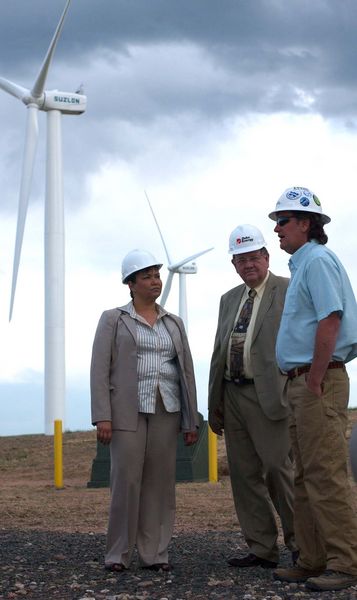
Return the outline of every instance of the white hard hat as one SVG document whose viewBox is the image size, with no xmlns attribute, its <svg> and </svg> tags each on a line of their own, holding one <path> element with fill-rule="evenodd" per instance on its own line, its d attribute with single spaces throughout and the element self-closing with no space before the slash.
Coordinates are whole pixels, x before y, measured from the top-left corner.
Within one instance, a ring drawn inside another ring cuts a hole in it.
<svg viewBox="0 0 357 600">
<path fill-rule="evenodd" d="M 299 211 L 315 213 L 321 216 L 322 222 L 324 225 L 331 221 L 330 217 L 322 213 L 322 209 L 320 201 L 314 193 L 308 189 L 303 187 L 292 187 L 285 190 L 278 200 L 274 211 L 269 214 L 269 217 L 276 222 L 278 211 Z"/>
<path fill-rule="evenodd" d="M 155 266 L 161 269 L 162 265 L 150 252 L 138 249 L 134 249 L 127 254 L 124 258 L 122 262 L 122 282 L 127 283 L 127 278 L 132 274 L 143 269 Z"/>
<path fill-rule="evenodd" d="M 262 234 L 259 229 L 252 225 L 244 224 L 236 227 L 229 236 L 229 254 L 240 254 L 255 251 L 261 249 L 267 245 Z"/>
</svg>

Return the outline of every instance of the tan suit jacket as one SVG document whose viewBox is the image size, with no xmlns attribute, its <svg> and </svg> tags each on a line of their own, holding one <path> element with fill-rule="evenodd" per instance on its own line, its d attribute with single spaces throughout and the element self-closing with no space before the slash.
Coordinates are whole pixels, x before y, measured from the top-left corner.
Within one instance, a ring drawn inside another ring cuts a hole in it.
<svg viewBox="0 0 357 600">
<path fill-rule="evenodd" d="M 91 366 L 91 393 L 92 423 L 95 424 L 99 421 L 111 421 L 113 430 L 136 431 L 138 419 L 138 395 L 136 329 L 135 322 L 125 310 L 126 306 L 105 311 L 100 318 L 94 339 Z M 166 327 L 170 334 L 177 353 L 177 361 L 180 378 L 181 399 L 181 430 L 186 431 L 194 431 L 198 423 L 196 391 L 193 364 L 187 338 L 182 320 L 177 316 L 167 313 L 163 318 Z"/>
<path fill-rule="evenodd" d="M 282 393 L 286 378 L 280 372 L 277 366 L 275 356 L 275 345 L 284 303 L 285 295 L 289 280 L 285 278 L 276 276 L 270 273 L 258 311 L 253 334 L 251 348 L 251 358 L 255 388 L 259 402 L 263 412 L 269 419 L 278 420 L 286 417 L 289 409 L 283 402 Z M 242 296 L 245 288 L 245 283 L 232 289 L 221 297 L 217 329 L 210 369 L 209 384 L 209 423 L 218 428 L 224 428 L 223 417 L 223 400 L 224 378 L 228 344 Z"/>
</svg>

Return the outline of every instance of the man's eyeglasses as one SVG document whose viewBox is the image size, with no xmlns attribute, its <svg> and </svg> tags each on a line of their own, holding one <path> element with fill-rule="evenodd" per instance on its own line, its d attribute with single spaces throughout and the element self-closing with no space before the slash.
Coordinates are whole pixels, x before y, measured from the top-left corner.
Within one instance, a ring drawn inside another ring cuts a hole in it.
<svg viewBox="0 0 357 600">
<path fill-rule="evenodd" d="M 280 226 L 280 227 L 284 227 L 293 217 L 289 216 L 291 217 L 285 216 L 281 216 L 283 217 L 278 217 L 276 220 L 276 224 Z"/>
<path fill-rule="evenodd" d="M 263 255 L 262 254 L 258 254 L 256 255 L 252 255 L 248 257 L 242 256 L 233 255 L 232 259 L 235 265 L 242 266 L 250 262 L 256 263 L 260 261 Z"/>
</svg>

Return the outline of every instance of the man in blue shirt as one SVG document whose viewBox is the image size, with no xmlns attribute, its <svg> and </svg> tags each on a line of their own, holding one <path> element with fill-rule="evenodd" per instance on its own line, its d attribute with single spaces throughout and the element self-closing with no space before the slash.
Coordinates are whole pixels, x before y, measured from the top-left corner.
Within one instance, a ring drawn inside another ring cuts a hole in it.
<svg viewBox="0 0 357 600">
<path fill-rule="evenodd" d="M 346 431 L 349 384 L 345 363 L 357 356 L 357 305 L 346 271 L 336 255 L 325 246 L 328 239 L 323 227 L 331 220 L 323 213 L 319 199 L 307 188 L 295 187 L 286 190 L 279 199 L 275 210 L 268 216 L 276 222 L 275 231 L 278 235 L 281 248 L 291 255 L 289 262 L 291 281 L 288 288 L 276 346 L 277 361 L 281 370 L 287 373 L 288 379 L 285 391 L 291 410 L 290 427 L 295 463 L 295 535 L 300 554 L 296 567 L 275 570 L 274 576 L 277 580 L 292 582 L 306 582 L 306 587 L 315 590 L 338 590 L 357 584 L 357 523 L 352 506 L 351 491 L 347 477 Z"/>
</svg>

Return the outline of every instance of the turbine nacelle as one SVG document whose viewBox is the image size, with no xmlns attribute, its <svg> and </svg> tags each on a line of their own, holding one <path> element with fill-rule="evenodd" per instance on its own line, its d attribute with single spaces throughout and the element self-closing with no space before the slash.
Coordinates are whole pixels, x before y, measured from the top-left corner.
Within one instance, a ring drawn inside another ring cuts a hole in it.
<svg viewBox="0 0 357 600">
<path fill-rule="evenodd" d="M 35 105 L 40 110 L 44 111 L 57 110 L 63 113 L 73 115 L 81 114 L 85 112 L 87 99 L 85 95 L 74 93 L 64 92 L 57 90 L 53 90 L 49 91 L 45 91 L 39 98 L 33 97 L 30 91 L 21 98 L 23 103 L 26 105 Z"/>
<path fill-rule="evenodd" d="M 42 106 L 39 106 L 40 109 L 45 111 L 52 110 L 58 110 L 62 113 L 75 115 L 85 113 L 87 99 L 85 95 L 76 93 L 63 92 L 56 90 L 44 92 L 44 98 Z"/>
<path fill-rule="evenodd" d="M 194 261 L 187 263 L 178 267 L 174 265 L 168 265 L 168 270 L 174 273 L 189 274 L 196 274 L 197 272 L 197 265 Z"/>
<path fill-rule="evenodd" d="M 66 114 L 76 115 L 85 112 L 86 108 L 87 99 L 84 94 L 78 93 L 64 92 L 57 90 L 44 91 L 38 96 L 33 93 L 33 91 L 18 85 L 4 78 L 0 78 L 0 88 L 6 92 L 19 99 L 27 106 L 32 105 L 43 111 L 56 110 Z"/>
</svg>

